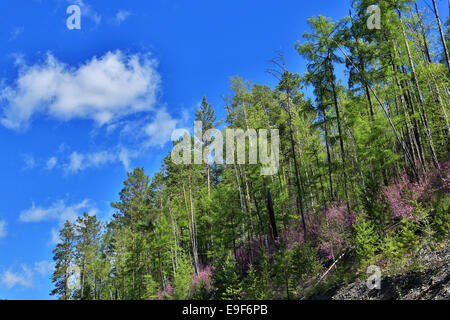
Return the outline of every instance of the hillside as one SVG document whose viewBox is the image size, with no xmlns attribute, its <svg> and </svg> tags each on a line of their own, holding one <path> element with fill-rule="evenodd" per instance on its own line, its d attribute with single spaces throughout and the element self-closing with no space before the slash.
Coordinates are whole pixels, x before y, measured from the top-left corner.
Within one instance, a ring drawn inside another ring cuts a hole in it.
<svg viewBox="0 0 450 320">
<path fill-rule="evenodd" d="M 356 282 L 348 284 L 336 286 L 324 292 L 309 297 L 309 299 L 316 300 L 450 300 L 450 249 L 448 248 L 435 252 L 422 253 L 421 259 L 424 265 L 424 270 L 419 272 L 412 272 L 382 277 L 380 290 L 375 289 L 369 290 L 365 281 Z"/>
</svg>

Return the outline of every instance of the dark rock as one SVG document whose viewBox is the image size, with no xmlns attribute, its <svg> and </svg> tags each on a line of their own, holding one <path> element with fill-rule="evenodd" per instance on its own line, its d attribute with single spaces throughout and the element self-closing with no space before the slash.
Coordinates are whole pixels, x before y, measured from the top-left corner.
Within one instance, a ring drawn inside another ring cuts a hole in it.
<svg viewBox="0 0 450 320">
<path fill-rule="evenodd" d="M 438 252 L 428 253 L 423 255 L 422 263 L 425 269 L 420 272 L 411 272 L 404 274 L 391 275 L 382 277 L 380 290 L 376 289 L 369 290 L 365 281 L 362 281 L 348 284 L 338 285 L 322 293 L 309 297 L 309 299 L 318 300 L 450 300 L 450 274 L 448 270 L 450 262 L 450 248 Z"/>
</svg>

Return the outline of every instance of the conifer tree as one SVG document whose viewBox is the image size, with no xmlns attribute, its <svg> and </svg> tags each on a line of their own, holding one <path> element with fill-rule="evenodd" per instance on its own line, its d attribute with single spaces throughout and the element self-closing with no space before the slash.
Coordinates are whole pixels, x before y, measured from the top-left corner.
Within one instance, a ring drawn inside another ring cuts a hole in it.
<svg viewBox="0 0 450 320">
<path fill-rule="evenodd" d="M 52 281 L 56 287 L 51 291 L 51 295 L 57 295 L 62 300 L 71 300 L 74 287 L 72 281 L 78 280 L 74 278 L 78 275 L 72 273 L 77 269 L 71 269 L 75 264 L 75 243 L 76 239 L 74 226 L 67 220 L 59 233 L 60 240 L 53 252 L 53 259 L 55 262 L 55 268 L 52 277 Z"/>
</svg>

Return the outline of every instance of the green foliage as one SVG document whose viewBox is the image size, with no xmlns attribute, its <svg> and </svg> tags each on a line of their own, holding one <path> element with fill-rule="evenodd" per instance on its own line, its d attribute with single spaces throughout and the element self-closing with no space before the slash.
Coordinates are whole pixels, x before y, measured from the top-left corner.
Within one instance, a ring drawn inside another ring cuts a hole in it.
<svg viewBox="0 0 450 320">
<path fill-rule="evenodd" d="M 145 275 L 144 278 L 144 285 L 145 289 L 144 294 L 142 298 L 146 300 L 156 300 L 158 296 L 158 288 L 159 290 L 158 283 L 153 279 L 152 275 Z"/>
<path fill-rule="evenodd" d="M 417 253 L 420 247 L 420 238 L 416 233 L 418 229 L 418 226 L 416 222 L 404 219 L 397 230 L 392 231 L 385 236 L 382 246 L 382 253 L 379 258 L 386 272 L 391 273 L 403 272 L 416 265 L 417 263 Z"/>
<path fill-rule="evenodd" d="M 319 273 L 323 268 L 318 256 L 317 249 L 307 242 L 300 245 L 296 245 L 291 251 L 291 263 L 292 276 L 294 285 L 298 288 L 297 294 L 300 295 L 304 288 L 312 284 L 310 280 L 316 279 Z"/>
<path fill-rule="evenodd" d="M 434 235 L 437 241 L 441 241 L 449 239 L 450 225 L 450 197 L 444 195 L 444 196 L 437 199 L 433 204 L 433 212 L 431 220 L 432 229 L 435 232 Z"/>
<path fill-rule="evenodd" d="M 376 257 L 376 253 L 380 246 L 380 240 L 375 227 L 371 220 L 367 219 L 364 214 L 359 214 L 357 217 L 356 222 L 353 226 L 355 231 L 354 244 L 356 249 L 356 253 L 359 261 L 361 270 L 365 270 L 370 265 L 374 264 Z"/>
<path fill-rule="evenodd" d="M 59 299 L 64 300 L 68 300 L 72 299 L 72 290 L 70 284 L 71 279 L 70 268 L 71 267 L 75 266 L 74 259 L 75 261 L 75 242 L 76 236 L 74 226 L 68 221 L 66 221 L 63 227 L 59 232 L 60 242 L 53 251 L 53 259 L 55 262 L 55 268 L 51 279 L 56 288 L 51 291 L 51 295 L 58 295 Z"/>
<path fill-rule="evenodd" d="M 210 300 L 213 296 L 212 292 L 209 289 L 206 284 L 202 281 L 200 281 L 196 288 L 194 294 L 193 292 L 192 299 L 195 300 Z"/>
<path fill-rule="evenodd" d="M 242 288 L 241 280 L 236 262 L 232 254 L 228 253 L 223 262 L 213 271 L 213 275 L 214 285 L 216 289 L 216 294 L 217 298 L 224 300 L 238 300 L 241 298 Z"/>
<path fill-rule="evenodd" d="M 175 297 L 180 300 L 184 300 L 189 298 L 190 292 L 190 285 L 192 277 L 194 270 L 191 263 L 188 258 L 185 254 L 181 253 L 178 259 L 178 266 L 174 277 L 174 281 Z"/>
<path fill-rule="evenodd" d="M 251 300 L 263 300 L 266 295 L 267 287 L 263 284 L 266 284 L 262 280 L 256 269 L 251 264 L 250 267 L 245 278 L 243 287 L 244 289 L 244 299 Z"/>
</svg>

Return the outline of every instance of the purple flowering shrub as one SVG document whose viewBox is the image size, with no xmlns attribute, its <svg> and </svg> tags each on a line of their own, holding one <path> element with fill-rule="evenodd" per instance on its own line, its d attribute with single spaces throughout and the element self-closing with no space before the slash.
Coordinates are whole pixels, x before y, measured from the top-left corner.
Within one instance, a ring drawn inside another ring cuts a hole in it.
<svg viewBox="0 0 450 320">
<path fill-rule="evenodd" d="M 365 274 L 365 267 L 370 264 L 376 264 L 387 272 L 403 272 L 410 269 L 417 264 L 417 254 L 423 240 L 423 224 L 429 224 L 430 208 L 437 203 L 444 203 L 441 198 L 447 199 L 450 189 L 449 182 L 450 162 L 441 164 L 441 170 L 429 170 L 427 177 L 412 183 L 404 172 L 392 184 L 381 188 L 379 199 L 383 204 L 380 208 L 381 212 L 392 213 L 387 215 L 388 219 L 381 225 L 376 225 L 377 221 L 354 206 L 349 213 L 345 201 L 335 201 L 329 204 L 324 209 L 315 211 L 309 210 L 305 215 L 307 230 L 307 243 L 317 255 L 319 265 L 328 265 L 331 259 L 336 259 L 345 249 L 356 246 L 358 250 L 357 256 L 361 263 L 362 269 L 354 268 L 355 272 L 359 271 Z M 292 220 L 289 227 L 279 230 L 279 237 L 273 241 L 270 235 L 252 237 L 239 244 L 236 250 L 236 263 L 243 274 L 248 271 L 250 265 L 260 269 L 261 262 L 260 258 L 264 252 L 268 257 L 273 269 L 277 265 L 293 267 L 298 263 L 299 268 L 303 265 L 300 261 L 299 248 L 304 248 L 304 231 L 301 219 Z M 447 222 L 439 222 L 443 229 L 448 230 L 448 215 L 445 211 L 445 205 L 439 217 Z M 303 288 L 309 284 L 295 278 L 298 272 L 294 272 L 290 275 L 299 288 Z M 277 260 L 281 254 L 291 257 L 285 261 Z M 356 222 L 356 212 L 366 220 Z M 431 217 L 438 222 L 434 212 Z M 332 275 L 332 270 L 325 279 Z M 194 284 L 201 280 L 193 280 Z"/>
<path fill-rule="evenodd" d="M 160 289 L 157 293 L 157 299 L 160 300 L 165 300 L 172 299 L 175 294 L 175 291 L 170 282 L 167 282 L 167 283 L 164 288 Z"/>
<path fill-rule="evenodd" d="M 328 259 L 335 257 L 336 254 L 346 247 L 350 238 L 351 229 L 355 219 L 353 213 L 348 213 L 345 202 L 337 201 L 330 204 L 327 208 L 316 213 L 309 211 L 306 216 L 307 234 L 307 238 L 313 241 L 317 247 L 324 255 Z M 292 249 L 303 244 L 304 239 L 303 234 L 303 229 L 300 219 L 294 226 L 281 231 L 281 239 L 285 242 L 288 249 Z"/>
<path fill-rule="evenodd" d="M 245 270 L 250 264 L 254 265 L 254 266 L 258 264 L 258 260 L 261 254 L 261 250 L 265 250 L 269 249 L 269 257 L 272 258 L 275 251 L 275 245 L 273 241 L 271 241 L 270 237 L 259 236 L 255 236 L 254 238 L 248 239 L 246 243 L 238 247 L 236 251 L 236 259 L 237 263 L 241 270 Z"/>
<path fill-rule="evenodd" d="M 336 256 L 341 250 L 347 246 L 350 239 L 351 229 L 355 219 L 353 213 L 348 213 L 345 202 L 333 202 L 328 208 L 317 213 L 310 211 L 306 214 L 307 234 L 307 238 L 313 241 L 322 254 L 326 259 L 330 259 Z M 236 254 L 238 264 L 242 270 L 246 270 L 250 264 L 257 265 L 262 250 L 268 250 L 269 258 L 272 258 L 276 247 L 282 241 L 286 249 L 292 250 L 298 246 L 302 246 L 304 242 L 303 227 L 301 218 L 291 223 L 291 227 L 281 230 L 278 240 L 273 241 L 268 237 L 267 244 L 263 236 L 254 237 L 238 248 Z"/>
<path fill-rule="evenodd" d="M 399 176 L 398 182 L 383 188 L 383 194 L 393 214 L 393 218 L 401 218 L 412 219 L 415 205 L 419 199 L 421 199 L 425 191 L 429 180 L 423 180 L 419 182 L 413 183 L 410 182 L 405 172 Z"/>
<path fill-rule="evenodd" d="M 418 182 L 410 182 L 406 174 L 406 173 L 401 174 L 396 182 L 388 186 L 383 188 L 382 192 L 392 212 L 394 218 L 405 218 L 411 221 L 417 203 L 425 203 L 432 199 L 433 195 L 440 193 L 448 195 L 450 188 L 449 181 L 450 183 L 450 162 L 441 163 L 441 169 L 440 171 L 436 169 L 429 173 L 428 177 L 420 179 Z"/>
<path fill-rule="evenodd" d="M 353 212 L 348 212 L 345 202 L 339 201 L 341 202 L 334 202 L 326 209 L 320 213 L 320 227 L 318 237 L 319 243 L 318 248 L 325 254 L 328 259 L 335 258 L 338 253 L 343 249 L 347 247 L 351 238 L 351 234 L 352 226 L 355 221 L 355 216 Z"/>
<path fill-rule="evenodd" d="M 200 265 L 200 268 L 198 274 L 194 273 L 190 282 L 189 287 L 190 287 L 189 292 L 189 297 L 193 297 L 197 291 L 200 287 L 208 293 L 211 293 L 214 289 L 212 281 L 212 271 L 214 270 L 214 266 L 210 265 Z M 169 300 L 175 298 L 176 293 L 174 288 L 169 281 L 168 281 L 163 288 L 160 287 L 156 294 L 156 300 Z"/>
<path fill-rule="evenodd" d="M 436 209 L 448 203 L 450 162 L 440 164 L 441 170 L 430 171 L 427 178 L 423 178 L 416 182 L 411 182 L 403 172 L 395 183 L 383 188 L 382 192 L 394 219 L 402 220 L 390 227 L 383 240 L 380 253 L 377 258 L 377 264 L 386 272 L 397 273 L 420 267 L 418 260 L 420 248 L 424 245 L 424 237 L 428 236 L 427 241 L 430 241 L 431 234 L 436 231 L 448 235 L 449 218 L 448 209 Z"/>
<path fill-rule="evenodd" d="M 214 270 L 214 266 L 210 265 L 205 265 L 207 266 L 200 265 L 198 274 L 194 274 L 190 284 L 190 291 L 192 295 L 202 286 L 208 292 L 212 292 L 214 288 L 213 289 L 212 278 L 212 271 Z"/>
</svg>

